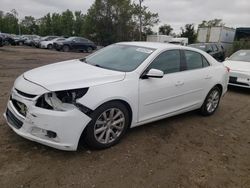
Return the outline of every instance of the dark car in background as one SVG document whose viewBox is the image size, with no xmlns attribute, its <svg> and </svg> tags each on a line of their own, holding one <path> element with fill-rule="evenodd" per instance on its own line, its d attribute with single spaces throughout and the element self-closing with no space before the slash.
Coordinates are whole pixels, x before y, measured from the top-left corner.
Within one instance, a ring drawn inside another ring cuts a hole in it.
<svg viewBox="0 0 250 188">
<path fill-rule="evenodd" d="M 218 61 L 224 61 L 225 59 L 225 52 L 224 48 L 221 44 L 217 43 L 194 43 L 196 44 L 192 44 L 188 46 L 191 47 L 196 48 L 202 50 L 206 52 L 212 56 Z"/>
<path fill-rule="evenodd" d="M 94 50 L 96 50 L 97 47 L 94 42 L 91 41 L 85 38 L 81 37 L 71 37 L 63 41 L 58 42 L 54 42 L 53 45 L 56 50 L 61 51 L 61 50 L 65 52 L 72 51 L 84 51 L 90 53 Z"/>
<path fill-rule="evenodd" d="M 23 45 L 26 40 L 27 40 L 29 36 L 32 36 L 30 35 L 20 35 L 22 36 L 18 36 L 14 37 L 15 43 L 18 45 Z"/>
<path fill-rule="evenodd" d="M 4 46 L 3 45 L 3 39 L 0 34 L 0 47 Z"/>
<path fill-rule="evenodd" d="M 0 35 L 2 39 L 2 45 L 16 45 L 14 38 L 9 34 L 5 33 L 0 33 Z"/>
</svg>

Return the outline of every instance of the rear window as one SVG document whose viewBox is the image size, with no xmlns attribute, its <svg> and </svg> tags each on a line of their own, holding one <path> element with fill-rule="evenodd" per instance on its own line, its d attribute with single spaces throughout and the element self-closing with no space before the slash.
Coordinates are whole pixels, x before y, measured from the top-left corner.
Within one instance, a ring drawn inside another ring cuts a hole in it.
<svg viewBox="0 0 250 188">
<path fill-rule="evenodd" d="M 185 51 L 186 64 L 187 70 L 189 70 L 198 69 L 203 67 L 203 57 L 200 53 L 192 51 Z"/>
</svg>

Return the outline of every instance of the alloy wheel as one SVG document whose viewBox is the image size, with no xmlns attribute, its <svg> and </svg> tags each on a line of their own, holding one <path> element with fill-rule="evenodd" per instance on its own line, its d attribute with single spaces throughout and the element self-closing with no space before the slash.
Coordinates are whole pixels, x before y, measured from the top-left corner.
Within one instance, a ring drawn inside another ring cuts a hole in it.
<svg viewBox="0 0 250 188">
<path fill-rule="evenodd" d="M 218 90 L 215 90 L 211 92 L 208 98 L 206 106 L 207 110 L 209 113 L 213 113 L 216 109 L 218 106 L 220 98 L 220 94 Z"/>
<path fill-rule="evenodd" d="M 94 128 L 94 134 L 96 141 L 97 141 L 102 144 L 109 144 L 115 141 L 122 133 L 125 127 L 125 117 L 124 113 L 120 110 L 116 108 L 112 108 L 105 111 L 100 115 L 95 123 Z"/>
</svg>

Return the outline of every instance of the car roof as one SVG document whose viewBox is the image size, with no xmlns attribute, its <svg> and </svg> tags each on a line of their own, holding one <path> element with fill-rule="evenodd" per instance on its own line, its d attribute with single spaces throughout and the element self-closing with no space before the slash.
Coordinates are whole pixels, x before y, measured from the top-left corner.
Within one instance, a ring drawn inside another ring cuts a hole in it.
<svg viewBox="0 0 250 188">
<path fill-rule="evenodd" d="M 153 42 L 119 42 L 121 43 L 116 43 L 119 44 L 126 45 L 135 46 L 148 48 L 157 49 L 163 49 L 177 47 L 177 48 L 180 47 L 180 46 L 172 44 L 167 43 Z"/>
<path fill-rule="evenodd" d="M 175 49 L 179 49 L 196 51 L 201 52 L 201 51 L 191 47 L 177 45 L 168 43 L 152 42 L 121 42 L 116 44 L 127 45 L 141 47 L 154 49 L 156 50 L 160 50 Z"/>
<path fill-rule="evenodd" d="M 214 44 L 218 44 L 220 43 L 212 42 L 208 43 L 210 42 L 203 42 L 205 43 L 202 42 L 200 43 L 194 43 L 189 45 L 209 45 Z"/>
</svg>

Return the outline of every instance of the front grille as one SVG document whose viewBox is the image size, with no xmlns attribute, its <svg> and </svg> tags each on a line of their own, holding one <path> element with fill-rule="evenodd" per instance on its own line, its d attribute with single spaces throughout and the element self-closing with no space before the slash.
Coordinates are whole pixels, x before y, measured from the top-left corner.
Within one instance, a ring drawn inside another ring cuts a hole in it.
<svg viewBox="0 0 250 188">
<path fill-rule="evenodd" d="M 11 100 L 13 105 L 18 112 L 25 117 L 26 117 L 27 108 L 26 105 L 14 99 Z"/>
<path fill-rule="evenodd" d="M 231 77 L 230 75 L 229 80 L 229 82 L 232 83 L 236 83 L 237 81 L 237 77 Z"/>
<path fill-rule="evenodd" d="M 230 77 L 229 79 L 229 83 L 234 84 L 245 86 L 250 86 L 248 84 L 240 82 L 237 81 L 237 77 Z"/>
<path fill-rule="evenodd" d="M 17 129 L 20 129 L 22 127 L 23 123 L 23 122 L 16 118 L 14 114 L 8 109 L 7 108 L 6 114 L 7 120 L 11 125 Z"/>
<path fill-rule="evenodd" d="M 28 94 L 21 91 L 17 89 L 14 90 L 18 91 L 16 92 L 22 96 L 26 97 L 27 98 L 33 98 L 37 96 L 37 95 Z"/>
</svg>

